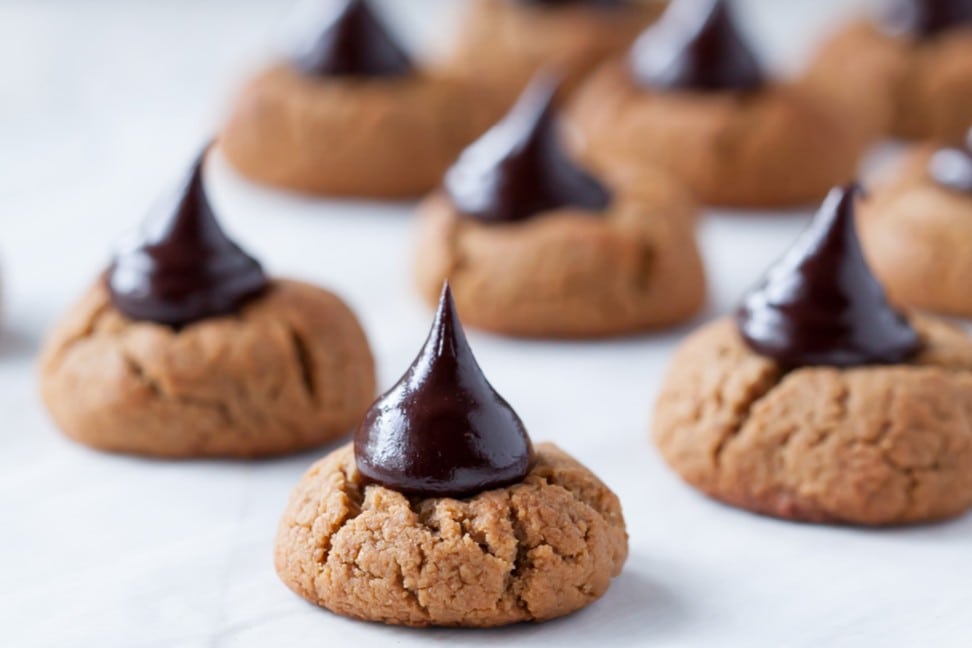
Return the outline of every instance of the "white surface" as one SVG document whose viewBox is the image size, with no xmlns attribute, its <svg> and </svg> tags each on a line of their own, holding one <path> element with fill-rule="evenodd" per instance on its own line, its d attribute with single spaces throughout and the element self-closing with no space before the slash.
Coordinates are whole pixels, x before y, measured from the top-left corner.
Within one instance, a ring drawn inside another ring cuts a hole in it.
<svg viewBox="0 0 972 648">
<path fill-rule="evenodd" d="M 517 407 L 536 440 L 553 439 L 601 475 L 623 499 L 631 540 L 628 566 L 601 602 L 563 621 L 490 632 L 401 630 L 348 621 L 304 603 L 278 582 L 271 564 L 271 540 L 289 490 L 318 452 L 276 461 L 167 463 L 98 454 L 68 442 L 50 425 L 37 398 L 33 362 L 40 336 L 104 265 L 113 240 L 142 217 L 147 205 L 181 170 L 215 123 L 244 72 L 264 55 L 284 6 L 270 1 L 4 1 L 0 3 L 0 242 L 7 301 L 0 353 L 0 638 L 1 646 L 206 647 L 441 645 L 716 646 L 969 646 L 972 641 L 972 516 L 947 524 L 888 532 L 795 525 L 752 516 L 712 503 L 681 484 L 663 465 L 647 439 L 648 412 L 674 345 L 685 330 L 615 342 L 561 344 L 512 341 L 471 333 L 471 341 L 491 381 Z M 381 387 L 388 386 L 410 362 L 426 333 L 431 314 L 416 300 L 408 281 L 409 207 L 323 204 L 274 194 L 243 185 L 217 161 L 210 168 L 211 192 L 230 229 L 276 273 L 316 280 L 343 294 L 363 318 L 379 361 Z M 714 292 L 709 317 L 728 309 L 801 228 L 804 217 L 712 216 L 701 227 Z M 748 1 L 764 50 L 785 53 L 778 62 L 805 51 L 831 5 L 846 11 L 848 3 Z M 389 3 L 422 34 L 439 32 L 426 2 Z"/>
</svg>

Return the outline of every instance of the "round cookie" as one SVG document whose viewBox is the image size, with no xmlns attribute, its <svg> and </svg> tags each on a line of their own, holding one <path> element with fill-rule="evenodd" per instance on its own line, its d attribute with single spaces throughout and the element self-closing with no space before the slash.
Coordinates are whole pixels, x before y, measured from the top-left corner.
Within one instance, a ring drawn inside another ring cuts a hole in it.
<svg viewBox="0 0 972 648">
<path fill-rule="evenodd" d="M 448 68 L 463 78 L 473 80 L 497 91 L 503 97 L 511 102 L 543 66 L 551 66 L 565 75 L 566 90 L 571 91 L 601 62 L 622 52 L 645 26 L 655 20 L 665 6 L 665 2 L 604 2 L 579 0 L 556 2 L 543 2 L 523 0 L 474 0 L 465 17 Z"/>
<path fill-rule="evenodd" d="M 587 469 L 549 443 L 534 447 L 521 419 L 484 376 L 465 337 L 449 287 L 445 285 L 428 339 L 402 378 L 372 405 L 355 434 L 354 444 L 336 450 L 310 468 L 294 490 L 278 531 L 275 552 L 276 570 L 287 586 L 311 602 L 352 618 L 415 626 L 491 627 L 526 621 L 543 621 L 575 612 L 601 597 L 627 557 L 627 536 L 618 498 Z"/>
<path fill-rule="evenodd" d="M 771 360 L 752 351 L 743 342 L 732 321 L 724 319 L 707 326 L 686 339 L 675 356 L 659 398 L 653 423 L 655 443 L 668 463 L 690 484 L 714 498 L 758 513 L 801 521 L 885 525 L 921 522 L 954 517 L 972 506 L 972 344 L 962 332 L 940 322 L 916 316 L 912 321 L 922 339 L 923 351 L 908 365 L 852 368 L 810 367 L 787 371 Z"/>
<path fill-rule="evenodd" d="M 301 597 L 343 615 L 386 623 L 419 626 L 489 627 L 527 621 L 543 621 L 573 612 L 601 596 L 623 565 L 628 550 L 619 501 L 592 473 L 551 444 L 538 445 L 536 464 L 520 483 L 462 499 L 440 498 L 409 498 L 394 490 L 362 482 L 349 444 L 316 463 L 302 479 L 292 495 L 278 532 L 275 551 L 276 569 L 285 583 Z"/>
<path fill-rule="evenodd" d="M 295 452 L 331 441 L 350 432 L 368 405 L 375 390 L 373 361 L 365 335 L 347 306 L 333 294 L 305 283 L 279 280 L 234 316 L 212 318 L 181 329 L 149 322 L 132 321 L 111 305 L 107 289 L 101 281 L 68 313 L 47 341 L 41 363 L 41 391 L 45 404 L 60 428 L 71 438 L 98 449 L 160 457 L 253 457 Z"/>
<path fill-rule="evenodd" d="M 924 37 L 891 34 L 871 21 L 857 21 L 836 34 L 823 46 L 806 74 L 803 85 L 840 107 L 859 123 L 879 132 L 906 138 L 954 138 L 965 132 L 972 120 L 972 24 Z"/>
<path fill-rule="evenodd" d="M 709 12 L 698 15 L 698 10 L 680 0 L 658 24 L 646 30 L 627 58 L 605 64 L 578 92 L 567 114 L 579 133 L 583 155 L 601 166 L 634 175 L 654 173 L 659 167 L 681 180 L 698 199 L 708 204 L 736 207 L 781 207 L 805 204 L 823 197 L 830 187 L 856 175 L 856 165 L 869 138 L 854 120 L 843 119 L 838 112 L 803 89 L 764 79 L 755 58 L 737 32 L 725 2 L 705 2 Z M 708 62 L 700 52 L 715 52 L 719 53 Z M 724 49 L 711 49 L 713 41 Z"/>
<path fill-rule="evenodd" d="M 292 61 L 279 62 L 255 77 L 241 92 L 220 137 L 220 147 L 229 161 L 241 174 L 262 183 L 301 192 L 344 197 L 405 198 L 418 196 L 435 186 L 457 153 L 490 125 L 503 109 L 491 93 L 447 74 L 414 67 L 361 0 L 349 2 L 328 22 L 310 53 Z M 378 55 L 391 50 L 397 54 L 390 63 Z"/>
<path fill-rule="evenodd" d="M 296 281 L 268 279 L 259 263 L 229 238 L 221 228 L 205 194 L 201 156 L 172 200 L 162 201 L 135 237 L 119 250 L 107 271 L 52 332 L 41 355 L 40 387 L 44 401 L 54 420 L 69 437 L 98 449 L 160 457 L 256 457 L 292 452 L 328 442 L 349 432 L 373 398 L 375 387 L 374 364 L 365 334 L 347 305 L 328 291 Z"/>
<path fill-rule="evenodd" d="M 604 186 L 577 166 L 564 151 L 552 110 L 550 88 L 533 87 L 509 117 L 466 152 L 447 177 L 446 188 L 427 199 L 421 206 L 416 261 L 416 279 L 420 293 L 433 304 L 443 280 L 448 278 L 467 324 L 507 335 L 538 337 L 594 337 L 623 334 L 670 326 L 690 318 L 704 303 L 706 288 L 704 270 L 695 238 L 695 210 L 690 198 L 666 174 L 641 175 L 635 180 L 612 175 Z M 503 188 L 492 201 L 508 206 L 497 213 L 495 205 L 480 213 L 473 212 L 480 192 L 479 187 L 493 185 Z M 587 185 L 587 194 L 570 196 L 554 192 L 563 180 L 562 193 Z M 547 187 L 549 195 L 538 196 L 537 187 Z M 519 186 L 518 178 L 533 178 Z"/>
<path fill-rule="evenodd" d="M 711 323 L 685 340 L 675 356 L 654 411 L 654 441 L 666 460 L 687 482 L 712 497 L 758 513 L 807 522 L 890 525 L 932 521 L 955 516 L 972 507 L 972 339 L 944 322 L 918 316 L 907 317 L 888 306 L 883 290 L 871 274 L 856 236 L 854 205 L 856 187 L 834 190 L 807 231 L 746 298 L 734 318 Z"/>
<path fill-rule="evenodd" d="M 942 153 L 936 145 L 916 147 L 905 161 L 897 176 L 891 183 L 876 189 L 862 207 L 859 222 L 862 240 L 876 274 L 883 282 L 894 300 L 907 305 L 942 313 L 972 318 L 972 296 L 968 281 L 972 273 L 972 250 L 969 245 L 972 235 L 972 185 L 964 191 L 945 186 L 933 178 L 929 170 L 931 161 Z M 967 178 L 972 179 L 972 153 L 966 153 L 968 160 L 966 164 Z M 950 154 L 946 149 L 945 155 L 963 155 L 959 149 Z"/>
</svg>

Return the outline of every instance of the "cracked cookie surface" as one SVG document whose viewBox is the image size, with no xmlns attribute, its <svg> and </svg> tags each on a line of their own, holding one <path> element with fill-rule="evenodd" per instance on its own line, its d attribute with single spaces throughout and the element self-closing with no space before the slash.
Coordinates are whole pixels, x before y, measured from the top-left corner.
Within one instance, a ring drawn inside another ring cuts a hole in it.
<svg viewBox="0 0 972 648">
<path fill-rule="evenodd" d="M 932 521 L 952 517 L 972 508 L 972 341 L 961 331 L 931 318 L 913 317 L 912 322 L 921 337 L 924 350 L 910 364 L 843 369 L 811 367 L 787 371 L 746 347 L 731 320 L 725 319 L 705 326 L 686 340 L 677 353 L 656 406 L 653 430 L 655 442 L 667 462 L 689 483 L 718 500 L 762 514 L 812 522 L 889 525 Z"/>
<path fill-rule="evenodd" d="M 233 315 L 208 319 L 180 329 L 128 319 L 112 306 L 107 289 L 100 280 L 52 332 L 41 359 L 40 387 L 45 402 L 57 425 L 74 440 L 105 450 L 163 457 L 248 457 L 288 453 L 325 443 L 350 432 L 374 397 L 375 383 L 373 359 L 365 336 L 353 314 L 341 300 L 327 291 L 295 281 L 279 280 Z"/>
<path fill-rule="evenodd" d="M 277 534 L 274 563 L 282 580 L 299 595 L 334 612 L 359 619 L 402 625 L 488 627 L 527 621 L 543 621 L 574 612 L 600 597 L 620 572 L 627 555 L 627 538 L 619 501 L 615 495 L 587 469 L 551 444 L 538 444 L 536 465 L 521 483 L 460 500 L 448 498 L 410 498 L 379 485 L 365 485 L 356 470 L 353 449 L 349 443 L 316 463 L 304 476 L 292 494 Z"/>
<path fill-rule="evenodd" d="M 702 306 L 706 293 L 705 274 L 695 235 L 695 211 L 692 200 L 660 174 L 639 183 L 625 182 L 604 214 L 570 209 L 555 210 L 518 223 L 485 224 L 460 216 L 449 199 L 438 193 L 422 204 L 415 270 L 417 288 L 431 306 L 435 304 L 443 281 L 448 279 L 459 311 L 467 325 L 503 334 L 530 337 L 594 337 L 624 334 L 674 325 L 692 316 Z"/>
</svg>

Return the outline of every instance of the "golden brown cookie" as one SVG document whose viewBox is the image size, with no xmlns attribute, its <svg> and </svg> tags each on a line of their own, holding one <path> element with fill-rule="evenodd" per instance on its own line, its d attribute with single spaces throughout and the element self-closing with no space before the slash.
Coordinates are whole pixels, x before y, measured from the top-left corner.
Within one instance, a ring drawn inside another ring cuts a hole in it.
<svg viewBox="0 0 972 648">
<path fill-rule="evenodd" d="M 352 445 L 340 448 L 312 466 L 293 492 L 276 537 L 275 558 L 277 572 L 286 584 L 303 598 L 343 615 L 385 623 L 418 626 L 489 627 L 525 621 L 543 621 L 571 613 L 591 603 L 606 591 L 612 577 L 619 574 L 627 554 L 627 536 L 618 498 L 588 470 L 551 444 L 538 445 L 536 464 L 522 482 L 466 498 L 408 498 L 392 489 L 365 483 L 357 470 Z"/>
<path fill-rule="evenodd" d="M 692 317 L 704 303 L 706 292 L 705 273 L 695 238 L 695 212 L 690 199 L 661 173 L 617 189 L 612 204 L 600 214 L 575 209 L 559 209 L 522 222 L 490 224 L 462 217 L 445 194 L 435 194 L 421 205 L 415 269 L 417 286 L 428 303 L 435 305 L 443 280 L 448 279 L 465 322 L 470 326 L 514 336 L 568 338 L 610 336 L 671 326 Z"/>
<path fill-rule="evenodd" d="M 805 84 L 875 130 L 906 138 L 953 138 L 963 134 L 972 122 L 972 28 L 954 29 L 926 39 L 889 35 L 870 22 L 862 21 L 851 25 L 831 38 L 821 49 L 806 75 Z"/>
<path fill-rule="evenodd" d="M 881 525 L 905 524 L 949 518 L 972 508 L 972 341 L 960 331 L 937 320 L 917 316 L 911 319 L 924 347 L 918 356 L 906 364 L 850 368 L 808 367 L 787 371 L 769 358 L 756 354 L 743 342 L 734 323 L 727 319 L 712 323 L 687 338 L 678 351 L 656 406 L 653 437 L 664 458 L 686 481 L 714 498 L 758 513 L 805 521 Z"/>
<path fill-rule="evenodd" d="M 875 273 L 896 301 L 919 308 L 964 317 L 972 317 L 972 293 L 969 282 L 972 270 L 972 194 L 950 189 L 936 182 L 929 174 L 929 161 L 936 151 L 937 146 L 921 146 L 911 152 L 894 180 L 887 185 L 876 188 L 870 198 L 863 203 L 859 223 L 862 240 Z"/>
<path fill-rule="evenodd" d="M 336 196 L 387 198 L 405 198 L 418 196 L 437 185 L 446 169 L 462 148 L 487 128 L 503 110 L 492 96 L 461 80 L 424 72 L 400 78 L 319 78 L 300 73 L 283 62 L 261 73 L 242 91 L 218 144 L 231 164 L 244 175 L 256 181 L 296 191 Z"/>
<path fill-rule="evenodd" d="M 565 74 L 565 92 L 573 90 L 593 68 L 603 61 L 622 52 L 644 27 L 656 19 L 665 8 L 666 2 L 630 2 L 619 7 L 612 7 L 582 2 L 562 3 L 558 6 L 514 0 L 474 0 L 466 16 L 448 67 L 459 75 L 494 89 L 508 101 L 512 101 L 541 67 L 548 65 Z"/>
<path fill-rule="evenodd" d="M 60 428 L 73 439 L 99 449 L 161 457 L 250 457 L 288 453 L 322 444 L 348 433 L 373 399 L 375 388 L 373 361 L 365 335 L 348 307 L 332 293 L 300 282 L 279 280 L 233 315 L 209 318 L 181 329 L 127 318 L 110 303 L 108 289 L 101 281 L 72 309 L 48 339 L 41 361 L 40 385 L 44 401 Z"/>
<path fill-rule="evenodd" d="M 704 203 L 736 207 L 778 207 L 805 204 L 822 197 L 833 186 L 856 176 L 856 165 L 868 139 L 853 120 L 846 120 L 828 106 L 797 88 L 775 83 L 754 92 L 703 92 L 684 90 L 651 90 L 634 83 L 626 60 L 606 64 L 579 91 L 568 114 L 578 131 L 583 154 L 606 168 L 617 169 L 636 177 L 641 169 L 650 174 L 660 166 L 685 183 L 694 195 Z"/>
</svg>

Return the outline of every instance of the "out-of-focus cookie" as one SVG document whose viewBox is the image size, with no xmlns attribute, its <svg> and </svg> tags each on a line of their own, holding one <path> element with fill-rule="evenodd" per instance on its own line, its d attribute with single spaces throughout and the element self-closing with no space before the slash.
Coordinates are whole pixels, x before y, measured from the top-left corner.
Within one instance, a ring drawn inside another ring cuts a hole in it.
<svg viewBox="0 0 972 648">
<path fill-rule="evenodd" d="M 342 615 L 383 623 L 416 626 L 490 627 L 526 621 L 544 621 L 582 609 L 602 595 L 622 567 L 628 553 L 625 526 L 617 497 L 585 467 L 549 443 L 533 447 L 521 420 L 485 379 L 467 343 L 447 288 L 426 345 L 400 382 L 374 404 L 356 434 L 355 443 L 335 451 L 311 467 L 294 490 L 280 525 L 275 546 L 276 570 L 284 582 L 303 598 Z"/>
<path fill-rule="evenodd" d="M 655 20 L 665 7 L 665 1 L 643 2 L 624 0 L 473 0 L 464 20 L 448 67 L 458 75 L 489 87 L 511 103 L 525 87 L 534 74 L 544 67 L 557 68 L 565 77 L 565 91 L 570 92 L 601 62 L 624 51 L 644 27 Z"/>
<path fill-rule="evenodd" d="M 859 222 L 862 240 L 872 265 L 893 299 L 906 305 L 972 319 L 972 291 L 968 288 L 972 273 L 972 130 L 967 141 L 957 146 L 921 145 L 909 154 L 897 176 L 889 184 L 877 188 L 863 205 Z"/>
<path fill-rule="evenodd" d="M 418 196 L 436 186 L 457 152 L 483 132 L 502 111 L 502 103 L 474 83 L 417 66 L 384 28 L 364 0 L 343 0 L 309 48 L 291 60 L 279 62 L 255 77 L 240 94 L 220 138 L 220 146 L 233 167 L 252 180 L 291 190 L 326 195 L 351 197 L 404 198 Z"/>
<path fill-rule="evenodd" d="M 143 237 L 121 250 L 108 270 L 53 331 L 42 354 L 40 382 L 43 399 L 58 426 L 73 439 L 99 449 L 161 457 L 251 457 L 289 453 L 328 442 L 350 432 L 374 395 L 375 383 L 373 361 L 365 335 L 352 312 L 338 297 L 320 288 L 295 281 L 267 278 L 259 264 L 228 238 L 218 224 L 204 193 L 200 160 L 173 201 L 163 203 L 144 225 Z"/>
<path fill-rule="evenodd" d="M 508 116 L 466 151 L 447 175 L 444 187 L 421 204 L 416 265 L 417 284 L 422 295 L 433 305 L 443 280 L 448 279 L 469 325 L 509 335 L 539 337 L 590 337 L 623 334 L 674 325 L 692 316 L 702 306 L 706 292 L 704 270 L 695 239 L 695 207 L 685 192 L 665 172 L 642 173 L 632 180 L 619 174 L 594 177 L 567 149 L 553 103 L 556 85 L 549 77 L 539 77 Z"/>
<path fill-rule="evenodd" d="M 896 0 L 886 14 L 874 20 L 858 20 L 842 29 L 823 45 L 807 73 L 803 85 L 842 109 L 865 128 L 906 138 L 936 138 L 951 139 L 960 137 L 972 122 L 972 3 L 968 0 Z"/>
<path fill-rule="evenodd" d="M 959 515 L 972 507 L 972 339 L 941 320 L 900 314 L 888 305 L 882 289 L 868 269 L 855 232 L 852 188 L 833 193 L 810 228 L 757 289 L 749 294 L 735 318 L 713 322 L 686 339 L 675 356 L 655 408 L 654 439 L 664 458 L 687 482 L 718 500 L 759 513 L 808 522 L 889 525 L 934 521 Z"/>
<path fill-rule="evenodd" d="M 768 79 L 737 25 L 725 0 L 677 0 L 658 23 L 647 29 L 624 59 L 605 64 L 579 91 L 568 114 L 579 131 L 583 154 L 606 168 L 662 168 L 681 180 L 697 198 L 708 204 L 741 207 L 781 207 L 805 204 L 821 198 L 834 185 L 855 177 L 857 163 L 870 137 L 853 119 L 846 119 L 833 107 L 801 89 Z"/>
</svg>

